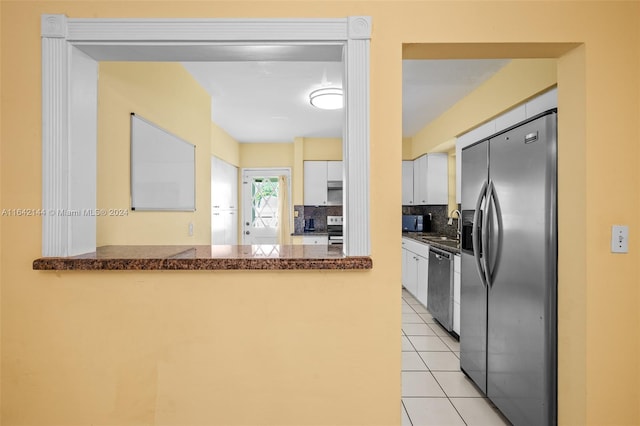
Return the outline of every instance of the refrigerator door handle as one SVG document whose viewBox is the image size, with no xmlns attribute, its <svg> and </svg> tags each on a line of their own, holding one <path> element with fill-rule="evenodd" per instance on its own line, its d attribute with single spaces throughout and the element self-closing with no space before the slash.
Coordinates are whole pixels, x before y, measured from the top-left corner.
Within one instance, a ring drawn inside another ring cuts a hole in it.
<svg viewBox="0 0 640 426">
<path fill-rule="evenodd" d="M 489 211 L 493 197 L 493 193 L 494 187 L 493 183 L 490 179 L 487 186 L 487 193 L 485 199 L 485 205 L 484 214 L 482 220 L 482 227 L 481 244 L 483 256 L 482 258 L 483 262 L 483 267 L 485 275 L 485 282 L 488 287 L 492 286 L 492 282 L 489 267 L 489 237 L 488 233 L 490 212 Z"/>
<path fill-rule="evenodd" d="M 502 231 L 503 227 L 502 220 L 502 214 L 499 201 L 496 192 L 494 182 L 490 181 L 487 199 L 487 211 L 491 203 L 493 210 L 496 220 L 496 227 L 493 234 L 497 237 L 495 251 L 495 257 L 492 262 L 488 254 L 485 258 L 485 268 L 487 275 L 487 280 L 490 286 L 493 286 L 493 282 L 498 270 L 502 249 Z M 489 250 L 488 243 L 490 236 L 487 234 L 487 250 Z"/>
<path fill-rule="evenodd" d="M 472 240 L 473 255 L 477 272 L 481 279 L 483 286 L 487 287 L 486 277 L 479 251 L 480 249 L 480 245 L 478 231 L 478 226 L 477 226 L 480 213 L 480 209 L 483 203 L 482 203 L 485 198 L 488 183 L 485 181 L 481 189 L 476 203 L 473 217 Z M 483 229 L 481 233 L 484 233 Z"/>
</svg>

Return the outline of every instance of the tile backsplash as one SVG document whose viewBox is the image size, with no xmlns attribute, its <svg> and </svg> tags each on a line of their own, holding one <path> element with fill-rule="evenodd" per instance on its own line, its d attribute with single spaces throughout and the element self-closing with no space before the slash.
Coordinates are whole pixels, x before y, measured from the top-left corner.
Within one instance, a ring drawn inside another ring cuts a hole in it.
<svg viewBox="0 0 640 426">
<path fill-rule="evenodd" d="M 457 234 L 458 219 L 454 218 L 452 221 L 452 225 L 448 225 L 448 218 L 449 214 L 447 205 L 422 205 L 418 206 L 402 206 L 402 214 L 408 214 L 421 215 L 425 216 L 425 220 L 431 213 L 431 232 L 433 232 L 447 236 L 451 238 L 456 238 Z M 459 205 L 457 209 L 461 209 Z"/>
<path fill-rule="evenodd" d="M 311 206 L 295 205 L 293 210 L 298 212 L 298 217 L 294 217 L 294 233 L 303 233 L 304 231 L 305 220 L 310 218 L 314 219 L 315 232 L 326 232 L 327 228 L 326 219 L 327 216 L 341 216 L 343 213 L 343 206 Z"/>
</svg>

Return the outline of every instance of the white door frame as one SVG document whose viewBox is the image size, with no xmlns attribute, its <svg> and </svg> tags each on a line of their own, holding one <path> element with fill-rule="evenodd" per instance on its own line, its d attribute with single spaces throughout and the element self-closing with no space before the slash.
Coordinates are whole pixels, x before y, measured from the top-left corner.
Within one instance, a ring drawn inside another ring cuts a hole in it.
<svg viewBox="0 0 640 426">
<path fill-rule="evenodd" d="M 342 44 L 344 48 L 345 121 L 343 143 L 345 205 L 343 213 L 345 220 L 345 254 L 352 256 L 370 255 L 369 222 L 369 68 L 371 18 L 366 16 L 320 19 L 309 18 L 291 19 L 246 19 L 124 18 L 120 19 L 98 18 L 70 18 L 59 15 L 41 15 L 42 68 L 42 207 L 48 214 L 42 218 L 42 256 L 68 256 L 94 251 L 96 247 L 96 219 L 90 215 L 61 215 L 54 212 L 96 208 L 97 62 L 101 60 L 130 60 L 125 51 L 172 46 L 174 51 L 195 51 L 198 46 L 267 43 L 294 44 Z M 81 49 L 93 48 L 90 57 Z M 202 60 L 204 56 L 196 54 L 192 60 Z M 182 56 L 179 60 L 191 60 Z M 176 45 L 186 49 L 175 49 Z"/>
<path fill-rule="evenodd" d="M 292 212 L 293 208 L 292 201 L 291 168 L 241 168 L 241 175 L 242 181 L 241 198 L 242 221 L 241 226 L 242 244 L 246 244 L 245 238 L 247 219 L 248 221 L 247 214 L 249 210 L 246 204 L 248 184 L 245 180 L 245 176 L 255 176 L 259 175 L 276 176 L 283 175 L 287 176 L 288 188 L 287 187 L 289 205 L 288 205 L 290 225 L 292 225 Z M 274 244 L 278 244 L 276 241 Z"/>
</svg>

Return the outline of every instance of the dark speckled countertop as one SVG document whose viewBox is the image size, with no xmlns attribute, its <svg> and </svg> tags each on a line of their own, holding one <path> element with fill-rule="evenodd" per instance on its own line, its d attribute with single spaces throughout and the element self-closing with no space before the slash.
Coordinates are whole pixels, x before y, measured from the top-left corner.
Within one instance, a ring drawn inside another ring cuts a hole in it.
<svg viewBox="0 0 640 426">
<path fill-rule="evenodd" d="M 458 240 L 453 239 L 449 239 L 441 241 L 434 239 L 442 236 L 436 233 L 408 232 L 403 232 L 402 235 L 403 237 L 412 239 L 421 243 L 427 244 L 429 245 L 448 252 L 456 254 L 460 254 L 460 249 Z"/>
<path fill-rule="evenodd" d="M 361 270 L 372 269 L 372 258 L 364 256 L 346 257 L 339 248 L 332 246 L 302 245 L 252 245 L 222 246 L 199 245 L 197 246 L 108 246 L 100 247 L 94 252 L 71 257 L 48 257 L 36 259 L 33 263 L 33 270 L 297 270 L 301 269 L 328 270 Z"/>
</svg>

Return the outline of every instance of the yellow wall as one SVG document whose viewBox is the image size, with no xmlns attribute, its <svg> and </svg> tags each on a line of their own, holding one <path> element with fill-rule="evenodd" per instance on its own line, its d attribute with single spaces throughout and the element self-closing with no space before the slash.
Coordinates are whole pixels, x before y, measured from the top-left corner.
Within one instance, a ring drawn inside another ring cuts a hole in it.
<svg viewBox="0 0 640 426">
<path fill-rule="evenodd" d="M 402 159 L 405 160 L 414 160 L 415 158 L 413 157 L 412 150 L 412 138 L 408 137 L 403 137 L 402 140 Z"/>
<path fill-rule="evenodd" d="M 342 138 L 304 138 L 304 160 L 316 160 L 321 161 L 325 160 L 330 161 L 337 161 L 342 160 Z"/>
<path fill-rule="evenodd" d="M 294 145 L 291 143 L 241 143 L 239 148 L 240 156 L 240 168 L 274 168 L 276 167 L 289 168 L 293 166 L 294 151 Z"/>
<path fill-rule="evenodd" d="M 196 146 L 196 212 L 165 212 L 131 211 L 124 217 L 98 216 L 97 221 L 97 246 L 119 244 L 210 244 L 210 125 L 210 97 L 206 92 L 179 63 L 127 62 L 102 62 L 99 67 L 97 198 L 97 208 L 108 208 L 130 209 L 130 113 L 134 112 L 139 115 Z M 190 237 L 188 231 L 190 221 L 194 227 L 194 235 Z"/>
<path fill-rule="evenodd" d="M 240 165 L 240 144 L 234 139 L 223 129 L 213 122 L 210 123 L 211 131 L 211 154 L 237 167 Z"/>
<path fill-rule="evenodd" d="M 559 95 L 559 412 L 561 425 L 631 425 L 640 423 L 640 351 L 638 222 L 639 200 L 639 48 L 640 5 L 636 2 L 546 2 L 348 1 L 126 2 L 46 2 L 2 1 L 1 193 L 2 208 L 39 207 L 41 203 L 40 62 L 40 13 L 64 13 L 74 17 L 319 17 L 367 14 L 374 18 L 371 48 L 371 241 L 374 269 L 367 272 L 334 271 L 241 272 L 35 272 L 30 263 L 41 254 L 41 219 L 2 217 L 1 256 L 2 314 L 2 420 L 4 425 L 157 424 L 354 424 L 383 425 L 400 424 L 400 234 L 395 232 L 400 201 L 402 146 L 398 143 L 401 133 L 402 43 L 467 43 L 467 54 L 510 49 L 521 55 L 554 55 L 559 41 L 585 43 L 579 48 L 563 51 L 557 63 Z M 609 254 L 610 224 L 630 224 L 630 254 Z M 540 31 L 522 31 L 522 22 L 539 22 Z"/>
<path fill-rule="evenodd" d="M 442 147 L 438 145 L 448 142 L 455 144 L 454 138 L 491 119 L 556 84 L 557 76 L 555 59 L 513 59 L 499 71 L 475 90 L 418 132 L 413 138 L 412 154 L 414 159 L 425 153 L 436 151 L 446 151 L 452 147 L 448 145 Z"/>
</svg>

